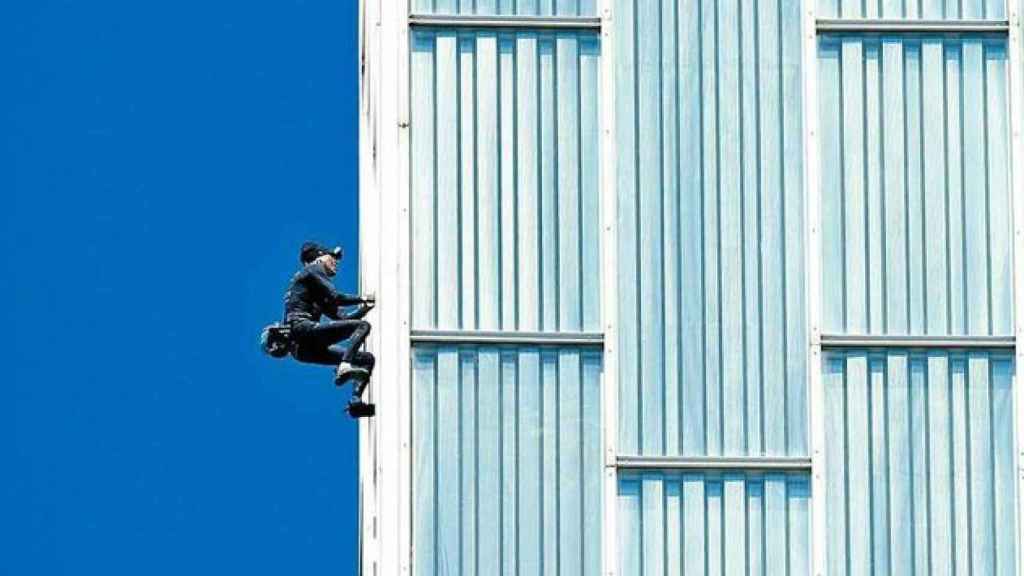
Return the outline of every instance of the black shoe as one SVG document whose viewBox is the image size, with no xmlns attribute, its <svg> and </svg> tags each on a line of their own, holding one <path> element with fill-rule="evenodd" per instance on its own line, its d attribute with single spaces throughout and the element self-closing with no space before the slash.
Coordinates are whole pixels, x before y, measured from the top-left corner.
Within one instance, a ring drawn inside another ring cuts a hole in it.
<svg viewBox="0 0 1024 576">
<path fill-rule="evenodd" d="M 362 402 L 363 401 L 351 401 L 347 406 L 346 411 L 351 417 L 355 419 L 375 416 L 375 404 Z"/>
</svg>

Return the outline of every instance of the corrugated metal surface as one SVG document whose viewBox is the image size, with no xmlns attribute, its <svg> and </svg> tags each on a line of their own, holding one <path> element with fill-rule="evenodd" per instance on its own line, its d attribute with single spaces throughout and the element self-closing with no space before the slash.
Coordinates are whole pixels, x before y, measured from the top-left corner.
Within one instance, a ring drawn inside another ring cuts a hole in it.
<svg viewBox="0 0 1024 576">
<path fill-rule="evenodd" d="M 826 396 L 827 485 L 829 574 L 1016 574 L 1013 438 L 1012 356 L 985 352 L 953 353 L 943 351 L 874 353 L 852 351 L 829 354 L 825 359 L 823 382 Z"/>
<path fill-rule="evenodd" d="M 983 19 L 1007 19 L 1004 0 L 817 0 L 818 17 L 829 18 L 847 18 L 933 20 Z"/>
<path fill-rule="evenodd" d="M 596 16 L 597 0 L 411 0 L 412 12 L 416 14 L 501 15 L 534 16 Z"/>
<path fill-rule="evenodd" d="M 597 34 L 567 31 L 558 33 L 424 30 L 413 34 L 411 61 L 411 149 L 413 245 L 412 250 L 413 328 L 573 331 L 599 329 L 600 269 L 598 157 L 598 101 L 599 51 Z"/>
<path fill-rule="evenodd" d="M 930 37 L 881 37 L 842 36 L 824 38 L 819 45 L 822 160 L 823 316 L 825 331 L 850 333 L 1011 335 L 1013 330 L 1011 203 L 1009 195 L 1009 115 L 1007 101 L 1007 54 L 1004 40 Z"/>
<path fill-rule="evenodd" d="M 572 348 L 425 347 L 415 349 L 413 366 L 414 538 L 416 574 L 599 574 L 602 495 L 600 404 L 601 350 Z"/>
<path fill-rule="evenodd" d="M 626 454 L 806 455 L 806 322 L 804 298 L 800 8 L 798 0 L 726 1 L 618 0 L 615 9 L 618 176 L 620 387 L 620 450 Z"/>
<path fill-rule="evenodd" d="M 715 574 L 770 574 L 802 576 L 809 574 L 809 520 L 810 486 L 806 475 L 718 473 L 693 473 L 681 474 L 646 473 L 625 475 L 620 481 L 618 504 L 620 576 L 659 576 Z"/>
</svg>

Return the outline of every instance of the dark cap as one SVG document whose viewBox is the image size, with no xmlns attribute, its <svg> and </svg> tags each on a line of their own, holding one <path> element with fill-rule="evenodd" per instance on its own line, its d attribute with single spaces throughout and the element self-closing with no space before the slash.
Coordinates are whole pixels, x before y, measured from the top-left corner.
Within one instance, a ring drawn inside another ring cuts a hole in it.
<svg viewBox="0 0 1024 576">
<path fill-rule="evenodd" d="M 331 255 L 340 260 L 343 254 L 341 247 L 336 247 L 329 249 L 315 242 L 305 242 L 302 246 L 300 253 L 300 260 L 302 264 L 308 264 L 323 255 Z"/>
</svg>

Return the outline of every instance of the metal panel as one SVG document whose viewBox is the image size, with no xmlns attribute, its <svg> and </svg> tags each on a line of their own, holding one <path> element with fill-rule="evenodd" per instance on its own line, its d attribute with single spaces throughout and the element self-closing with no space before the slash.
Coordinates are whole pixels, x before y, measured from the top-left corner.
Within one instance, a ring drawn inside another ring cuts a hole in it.
<svg viewBox="0 0 1024 576">
<path fill-rule="evenodd" d="M 527 16 L 477 16 L 455 15 L 428 15 L 417 14 L 409 16 L 409 26 L 427 26 L 451 28 L 476 28 L 480 29 L 489 28 L 495 29 L 510 28 L 547 30 L 556 29 L 588 29 L 599 30 L 601 26 L 601 19 L 597 17 L 587 17 L 573 16 L 567 17 L 557 16 L 549 17 Z"/>
<path fill-rule="evenodd" d="M 411 0 L 411 11 L 415 14 L 477 15 L 554 16 L 597 16 L 597 0 Z"/>
<path fill-rule="evenodd" d="M 552 331 L 600 331 L 600 240 L 598 112 L 599 61 L 598 36 L 594 32 L 479 31 L 427 29 L 413 32 L 411 125 L 413 329 Z"/>
<path fill-rule="evenodd" d="M 850 18 L 904 20 L 948 20 L 1007 19 L 1005 0 L 872 0 L 866 2 L 862 0 L 817 0 L 818 17 L 827 18 Z"/>
<path fill-rule="evenodd" d="M 417 346 L 413 353 L 414 551 L 415 574 L 598 574 L 600 570 L 602 479 L 600 413 L 601 350 L 561 347 Z"/>
<path fill-rule="evenodd" d="M 1009 147 L 1005 39 L 934 37 L 823 36 L 819 48 L 823 265 L 822 273 L 824 330 L 831 333 L 938 335 L 1013 335 Z"/>
<path fill-rule="evenodd" d="M 821 334 L 821 346 L 829 348 L 951 348 L 1013 349 L 1016 345 L 1016 339 L 1012 336 L 911 336 L 889 335 L 849 335 Z"/>
<path fill-rule="evenodd" d="M 620 528 L 618 576 L 666 576 L 714 574 L 770 574 L 804 576 L 809 574 L 809 482 L 806 474 L 724 472 L 682 473 L 623 473 L 619 488 L 618 515 Z"/>
<path fill-rule="evenodd" d="M 725 469 L 736 471 L 743 470 L 758 470 L 809 471 L 811 467 L 811 459 L 795 457 L 760 457 L 754 456 L 732 457 L 691 457 L 641 456 L 622 456 L 617 459 L 617 465 L 620 470 L 659 470 L 663 471 L 691 469 L 690 470 Z"/>
<path fill-rule="evenodd" d="M 603 346 L 604 340 L 604 333 L 562 332 L 535 333 L 518 331 L 508 332 L 470 331 L 431 331 L 413 330 L 410 335 L 410 339 L 414 344 L 419 343 L 478 344 L 512 344 L 537 345 L 566 345 Z"/>
<path fill-rule="evenodd" d="M 730 1 L 684 0 L 657 2 L 617 0 L 615 16 L 619 303 L 619 453 L 630 455 L 806 455 L 806 319 L 804 290 L 800 6 L 797 0 Z"/>
<path fill-rule="evenodd" d="M 918 34 L 927 33 L 958 34 L 990 34 L 995 33 L 1006 34 L 1009 28 L 1009 21 L 1005 20 L 892 20 L 866 19 L 847 19 L 819 19 L 816 23 L 816 31 L 820 33 L 841 32 Z"/>
<path fill-rule="evenodd" d="M 826 492 L 830 520 L 827 533 L 829 574 L 926 574 L 948 571 L 959 574 L 1016 574 L 1014 482 L 1013 357 L 1009 352 L 890 351 L 886 354 L 863 351 L 828 352 L 823 366 L 827 421 Z"/>
</svg>

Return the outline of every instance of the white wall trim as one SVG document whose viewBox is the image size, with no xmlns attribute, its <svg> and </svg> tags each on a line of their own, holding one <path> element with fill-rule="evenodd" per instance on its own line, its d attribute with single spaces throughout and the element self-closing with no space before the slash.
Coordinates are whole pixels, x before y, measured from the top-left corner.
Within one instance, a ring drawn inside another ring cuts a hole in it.
<svg viewBox="0 0 1024 576">
<path fill-rule="evenodd" d="M 807 314 L 810 340 L 807 352 L 808 420 L 808 436 L 811 442 L 811 519 L 809 536 L 812 572 L 816 576 L 824 576 L 826 572 L 826 542 L 825 537 L 827 524 L 825 472 L 826 457 L 824 432 L 825 428 L 824 399 L 822 384 L 820 273 L 822 261 L 820 234 L 820 201 L 818 152 L 819 148 L 818 137 L 817 43 L 818 25 L 815 12 L 816 0 L 803 0 L 802 19 L 803 54 L 802 71 L 804 82 L 803 107 L 804 139 L 805 243 L 806 264 L 805 285 L 807 297 Z"/>
<path fill-rule="evenodd" d="M 602 266 L 601 305 L 605 341 L 602 377 L 602 402 L 603 482 L 604 496 L 602 510 L 602 567 L 604 575 L 615 576 L 618 568 L 617 505 L 618 476 L 617 463 L 618 411 L 618 343 L 617 336 L 618 314 L 617 213 L 616 167 L 615 82 L 614 9 L 615 0 L 601 0 L 601 40 L 600 47 L 601 77 L 600 110 L 602 171 L 601 176 L 601 240 Z"/>
<path fill-rule="evenodd" d="M 1010 89 L 1011 138 L 1011 192 L 1014 228 L 1013 258 L 1014 308 L 1016 343 L 1016 360 L 1014 369 L 1013 388 L 1016 409 L 1014 419 L 1016 438 L 1014 460 L 1017 479 L 1015 486 L 1015 499 L 1017 508 L 1016 525 L 1017 575 L 1024 575 L 1024 394 L 1021 390 L 1020 368 L 1024 365 L 1024 172 L 1021 168 L 1024 157 L 1024 142 L 1022 138 L 1022 117 L 1024 110 L 1024 64 L 1022 60 L 1021 29 L 1019 0 L 1008 0 L 1009 26 L 1008 77 Z"/>
</svg>

